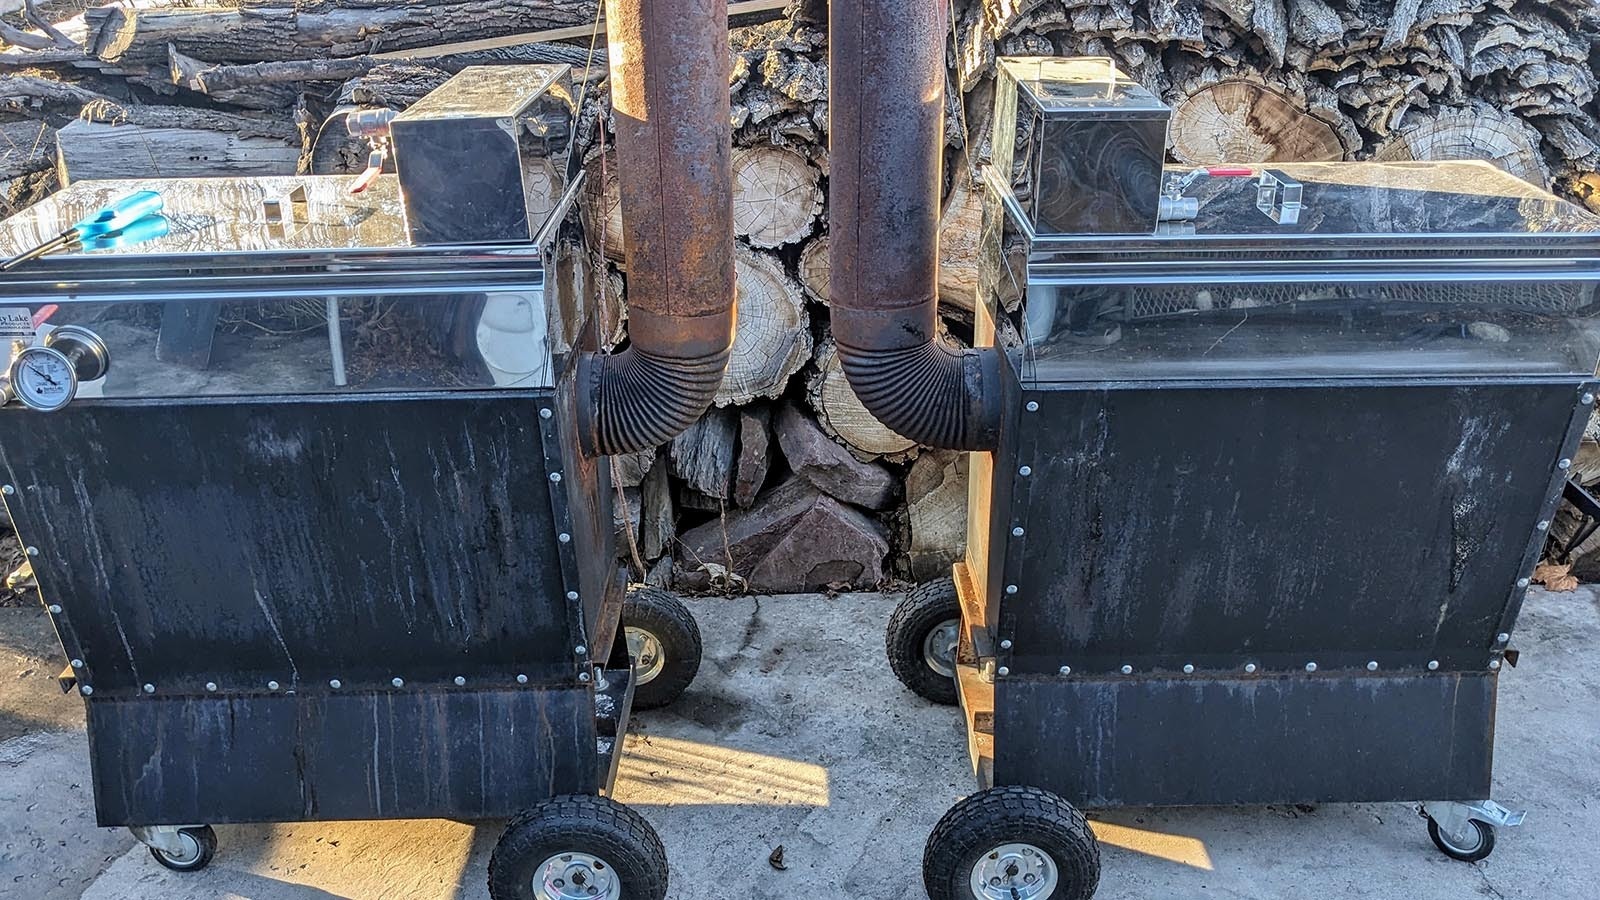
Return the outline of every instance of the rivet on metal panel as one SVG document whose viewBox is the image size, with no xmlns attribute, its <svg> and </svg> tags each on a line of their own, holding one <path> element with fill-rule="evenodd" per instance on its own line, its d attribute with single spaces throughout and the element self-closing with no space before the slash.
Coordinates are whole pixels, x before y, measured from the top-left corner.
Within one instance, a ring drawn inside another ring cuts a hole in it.
<svg viewBox="0 0 1600 900">
<path fill-rule="evenodd" d="M 552 472 L 549 476 L 549 480 L 554 483 L 559 483 L 562 479 L 561 473 L 557 472 Z"/>
<path fill-rule="evenodd" d="M 275 691 L 279 690 L 280 686 L 279 682 L 272 680 L 267 683 L 268 690 Z"/>
<path fill-rule="evenodd" d="M 524 684 L 528 683 L 528 677 L 524 674 L 518 674 L 515 679 L 518 684 Z"/>
<path fill-rule="evenodd" d="M 587 647 L 583 645 L 579 645 L 574 648 L 575 654 L 581 656 L 586 655 L 587 651 Z"/>
<path fill-rule="evenodd" d="M 1558 469 L 1565 470 L 1569 468 L 1571 464 L 1571 459 L 1564 458 L 1558 461 Z"/>
<path fill-rule="evenodd" d="M 154 684 L 147 683 L 143 685 L 143 691 L 148 694 L 152 694 L 155 692 L 155 688 Z"/>
<path fill-rule="evenodd" d="M 1491 660 L 1488 667 L 1492 670 L 1497 670 L 1501 668 L 1501 660 Z"/>
<path fill-rule="evenodd" d="M 1000 648 L 1004 650 L 1008 650 L 1012 648 L 1013 644 L 1010 639 L 1003 639 L 1000 643 Z"/>
<path fill-rule="evenodd" d="M 1253 663 L 1247 663 L 1244 667 L 1244 671 L 1247 673 L 1253 673 L 1257 671 L 1257 664 Z"/>
<path fill-rule="evenodd" d="M 1186 674 L 1193 674 L 1195 670 L 1195 666 L 1192 664 L 1186 664 L 1182 667 L 1182 671 Z"/>
<path fill-rule="evenodd" d="M 93 688 L 88 685 L 82 685 L 80 688 L 80 693 L 84 696 L 89 696 L 93 694 Z"/>
<path fill-rule="evenodd" d="M 1063 676 L 1067 676 L 1071 674 L 1071 667 L 1065 665 L 1060 667 L 1059 674 Z"/>
<path fill-rule="evenodd" d="M 1510 638 L 1509 633 L 1502 632 L 1497 635 L 1496 642 L 1503 644 L 1508 642 Z"/>
<path fill-rule="evenodd" d="M 578 674 L 578 680 L 583 683 L 588 683 L 591 679 L 590 673 L 583 672 Z"/>
<path fill-rule="evenodd" d="M 571 539 L 571 534 L 563 532 L 558 535 L 559 542 L 564 543 L 569 543 Z"/>
<path fill-rule="evenodd" d="M 1026 405 L 1027 411 L 1032 412 L 1036 412 L 1039 408 L 1039 404 L 1035 401 L 1029 401 Z"/>
<path fill-rule="evenodd" d="M 61 606 L 57 604 L 50 604 L 48 607 L 48 611 L 52 614 L 57 615 L 61 614 L 63 610 Z"/>
<path fill-rule="evenodd" d="M 333 679 L 328 683 L 332 689 L 338 689 L 342 687 L 342 682 L 338 679 Z"/>
<path fill-rule="evenodd" d="M 209 692 L 216 692 L 218 689 L 218 685 L 214 682 L 209 682 L 205 684 L 205 689 Z"/>
<path fill-rule="evenodd" d="M 1120 669 L 1121 673 L 1125 675 L 1132 674 L 1133 668 L 1131 665 L 1123 664 Z"/>
<path fill-rule="evenodd" d="M 576 601 L 579 597 L 578 592 L 574 591 L 568 591 L 566 594 L 566 598 L 570 601 Z"/>
<path fill-rule="evenodd" d="M 75 658 L 71 660 L 71 667 L 75 669 L 81 669 L 85 666 L 83 660 Z"/>
<path fill-rule="evenodd" d="M 1527 588 L 1531 583 L 1529 577 L 1521 577 L 1516 583 L 1518 588 Z"/>
<path fill-rule="evenodd" d="M 1030 466 L 1024 465 L 1019 468 L 1019 475 L 1026 478 L 1032 474 L 1032 470 Z"/>
<path fill-rule="evenodd" d="M 554 413 L 548 408 L 541 408 L 539 412 L 540 417 L 546 419 L 550 419 Z"/>
<path fill-rule="evenodd" d="M 1594 395 L 1591 393 L 1584 393 L 1580 398 L 1582 405 L 1591 405 L 1594 401 Z"/>
<path fill-rule="evenodd" d="M 34 557 L 39 556 L 39 551 L 37 547 L 33 546 L 28 546 L 25 551 L 27 556 Z"/>
<path fill-rule="evenodd" d="M 1546 531 L 1550 524 L 1548 520 L 1542 520 L 1536 525 L 1536 529 L 1541 532 Z"/>
<path fill-rule="evenodd" d="M 394 687 L 399 688 L 403 687 L 405 682 L 402 677 L 396 677 L 391 680 L 391 683 Z"/>
<path fill-rule="evenodd" d="M 999 676 L 1005 676 L 1009 675 L 1009 667 L 1002 666 L 996 669 L 996 674 Z"/>
<path fill-rule="evenodd" d="M 1438 670 L 1440 663 L 1436 660 L 1430 660 L 1427 664 L 1428 670 L 1433 671 Z"/>
<path fill-rule="evenodd" d="M 456 686 L 464 686 L 466 683 L 466 677 L 457 675 L 453 680 Z"/>
<path fill-rule="evenodd" d="M 1366 668 L 1370 671 L 1376 671 L 1379 667 L 1378 661 L 1368 661 Z"/>
<path fill-rule="evenodd" d="M 12 485 L 6 484 L 0 487 L 0 492 L 3 492 L 6 496 L 14 495 L 15 489 Z"/>
<path fill-rule="evenodd" d="M 1022 537 L 1025 533 L 1024 529 L 1020 526 L 1017 526 L 1012 529 L 1012 535 L 1016 537 Z"/>
<path fill-rule="evenodd" d="M 1009 595 L 1015 595 L 1018 591 L 1018 586 L 1014 584 L 1008 584 L 1005 588 L 1005 593 Z"/>
<path fill-rule="evenodd" d="M 1317 664 L 1313 661 L 1314 662 L 1308 662 L 1305 666 L 1305 670 L 1308 672 L 1315 672 L 1318 668 Z"/>
</svg>

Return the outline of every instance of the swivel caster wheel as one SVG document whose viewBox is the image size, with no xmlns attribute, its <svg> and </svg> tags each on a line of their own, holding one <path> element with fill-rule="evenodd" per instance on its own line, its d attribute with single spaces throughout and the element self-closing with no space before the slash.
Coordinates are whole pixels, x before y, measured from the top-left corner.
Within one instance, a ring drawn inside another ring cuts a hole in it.
<svg viewBox="0 0 1600 900">
<path fill-rule="evenodd" d="M 621 620 L 630 657 L 634 660 L 635 671 L 634 708 L 655 709 L 669 705 L 679 697 L 695 678 L 702 660 L 702 642 L 698 627 L 687 606 L 673 593 L 656 588 L 641 588 L 630 592 L 625 600 Z"/>
<path fill-rule="evenodd" d="M 1069 803 L 1051 792 L 1023 786 L 1003 786 L 976 793 L 957 804 L 939 821 L 927 843 L 923 863 L 924 884 L 930 900 L 1088 900 L 1095 894 L 1100 876 L 1099 846 L 1083 815 Z"/>
<path fill-rule="evenodd" d="M 153 858 L 164 867 L 179 872 L 191 872 L 203 869 L 213 860 L 217 847 L 217 836 L 210 825 L 181 827 L 155 826 L 131 829 L 137 839 L 146 844 Z"/>
<path fill-rule="evenodd" d="M 1496 834 L 1492 825 L 1473 819 L 1466 819 L 1464 825 L 1448 832 L 1438 821 L 1430 816 L 1428 820 L 1428 833 L 1435 846 L 1444 854 L 1454 859 L 1466 862 L 1476 862 L 1487 858 L 1494 851 Z"/>
<path fill-rule="evenodd" d="M 927 700 L 944 705 L 957 705 L 956 661 L 961 629 L 961 612 L 955 586 L 951 578 L 920 584 L 903 599 L 891 615 L 886 634 L 886 649 L 892 671 L 904 685 Z"/>
<path fill-rule="evenodd" d="M 489 892 L 492 900 L 665 900 L 669 875 L 665 851 L 655 831 L 640 814 L 610 799 L 589 795 L 568 795 L 550 799 L 517 816 L 508 825 L 490 857 Z"/>
</svg>

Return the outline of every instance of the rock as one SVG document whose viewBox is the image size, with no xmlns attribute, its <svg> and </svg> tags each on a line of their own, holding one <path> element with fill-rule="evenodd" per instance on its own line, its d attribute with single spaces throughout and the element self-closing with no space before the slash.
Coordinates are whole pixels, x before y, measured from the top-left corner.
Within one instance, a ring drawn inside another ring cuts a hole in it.
<svg viewBox="0 0 1600 900">
<path fill-rule="evenodd" d="M 728 572 L 742 580 L 750 592 L 789 593 L 836 589 L 862 589 L 874 587 L 884 579 L 884 562 L 890 548 L 884 529 L 869 517 L 822 492 L 798 475 L 762 495 L 751 509 L 730 511 L 723 519 L 711 521 L 683 534 L 679 539 L 673 583 L 685 589 L 709 588 L 714 573 Z"/>
<path fill-rule="evenodd" d="M 735 466 L 733 499 L 740 508 L 750 508 L 765 483 L 770 467 L 770 408 L 762 406 L 744 408 L 740 410 L 739 427 L 739 448 Z"/>
<path fill-rule="evenodd" d="M 778 414 L 776 428 L 779 444 L 793 471 L 820 490 L 840 500 L 872 509 L 885 509 L 890 503 L 894 493 L 894 479 L 888 471 L 875 464 L 858 460 L 846 449 L 831 439 L 814 420 L 792 405 L 785 405 Z"/>
<path fill-rule="evenodd" d="M 955 451 L 938 450 L 924 452 L 912 466 L 906 480 L 906 491 L 910 538 L 907 551 L 913 577 L 919 582 L 948 576 L 952 565 L 964 556 L 967 524 L 967 454 Z"/>
</svg>

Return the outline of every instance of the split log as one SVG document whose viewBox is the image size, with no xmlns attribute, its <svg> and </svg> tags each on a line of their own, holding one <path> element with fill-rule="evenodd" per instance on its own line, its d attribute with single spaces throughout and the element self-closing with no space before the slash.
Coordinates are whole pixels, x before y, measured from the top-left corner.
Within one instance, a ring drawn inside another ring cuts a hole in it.
<svg viewBox="0 0 1600 900">
<path fill-rule="evenodd" d="M 818 369 L 808 385 L 808 398 L 822 428 L 864 458 L 884 457 L 893 460 L 905 459 L 914 453 L 916 444 L 890 430 L 868 412 L 850 386 L 837 358 L 836 350 L 831 340 L 821 347 L 816 357 Z"/>
<path fill-rule="evenodd" d="M 683 481 L 689 489 L 715 502 L 709 507 L 716 510 L 719 502 L 730 499 L 738 419 L 737 413 L 730 409 L 711 408 L 695 424 L 671 441 L 670 452 L 673 474 Z"/>
<path fill-rule="evenodd" d="M 783 393 L 790 379 L 810 358 L 812 346 L 809 318 L 800 288 L 784 273 L 781 261 L 767 254 L 740 248 L 736 252 L 736 281 L 738 305 L 737 327 L 730 360 L 715 399 L 717 406 L 745 403 L 759 397 L 776 397 Z"/>
<path fill-rule="evenodd" d="M 641 496 L 639 543 L 639 552 L 645 560 L 654 560 L 666 553 L 675 536 L 676 516 L 668 471 L 669 465 L 665 454 L 658 454 L 639 488 Z"/>
<path fill-rule="evenodd" d="M 770 431 L 771 412 L 769 407 L 762 405 L 740 408 L 739 413 L 739 447 L 734 476 L 734 501 L 739 508 L 749 508 L 765 485 L 771 466 Z"/>
<path fill-rule="evenodd" d="M 801 252 L 797 267 L 799 279 L 808 296 L 826 307 L 830 303 L 829 288 L 829 277 L 830 267 L 828 235 L 824 232 L 807 243 Z"/>
<path fill-rule="evenodd" d="M 617 163 L 614 152 L 608 151 L 603 155 L 596 151 L 586 162 L 585 167 L 587 173 L 580 209 L 586 231 L 594 241 L 603 241 L 603 251 L 607 259 L 621 266 L 625 263 L 625 249 Z"/>
<path fill-rule="evenodd" d="M 792 478 L 763 495 L 751 509 L 734 511 L 682 534 L 675 555 L 674 584 L 691 589 L 710 588 L 719 568 L 735 574 L 750 591 L 784 593 L 873 588 L 885 579 L 884 563 L 890 548 L 883 527 L 859 511 L 814 488 L 805 478 Z"/>
<path fill-rule="evenodd" d="M 1174 87 L 1171 155 L 1189 165 L 1340 160 L 1362 145 L 1353 123 L 1337 109 L 1337 99 L 1325 89 L 1289 75 L 1276 79 L 1252 72 L 1232 73 L 1212 68 Z"/>
<path fill-rule="evenodd" d="M 905 487 L 910 538 L 907 552 L 913 578 L 922 581 L 948 576 L 951 566 L 962 558 L 965 551 L 967 520 L 967 454 L 949 450 L 933 450 L 924 453 L 914 462 L 906 479 Z"/>
<path fill-rule="evenodd" d="M 775 429 L 781 449 L 793 472 L 830 496 L 857 506 L 878 510 L 888 507 L 895 494 L 895 478 L 882 466 L 859 460 L 821 430 L 814 419 L 804 414 L 791 404 L 785 404 L 778 413 Z"/>
<path fill-rule="evenodd" d="M 164 65 L 169 43 L 184 54 L 203 59 L 235 63 L 354 56 L 436 44 L 441 34 L 462 40 L 591 24 L 596 16 L 595 0 L 450 0 L 398 4 L 385 0 L 315 0 L 305 3 L 265 0 L 250 0 L 236 8 L 221 7 L 133 9 L 109 5 L 84 13 L 91 37 L 88 45 L 95 58 L 127 67 Z"/>
<path fill-rule="evenodd" d="M 656 447 L 629 453 L 610 456 L 614 482 L 624 487 L 639 487 L 655 463 L 658 454 Z"/>
<path fill-rule="evenodd" d="M 45 122 L 26 119 L 0 123 L 0 181 L 7 181 L 47 169 L 55 163 L 56 129 Z"/>
<path fill-rule="evenodd" d="M 301 151 L 296 125 L 285 119 L 255 117 L 191 107 L 124 106 L 99 101 L 84 107 L 82 118 L 63 127 L 58 134 L 61 166 L 70 180 L 151 177 L 193 177 L 231 175 L 294 175 Z"/>
<path fill-rule="evenodd" d="M 736 150 L 731 161 L 735 233 L 757 248 L 774 248 L 800 241 L 811 234 L 816 220 L 822 211 L 823 196 L 819 183 L 821 174 L 804 157 L 790 150 L 772 146 Z"/>
<path fill-rule="evenodd" d="M 938 289 L 938 298 L 942 309 L 957 308 L 970 313 L 975 309 L 979 284 L 979 244 L 982 222 L 983 187 L 958 170 L 951 190 L 943 204 L 939 234 L 940 263 Z"/>
<path fill-rule="evenodd" d="M 1413 113 L 1394 135 L 1377 148 L 1372 158 L 1384 161 L 1424 160 L 1486 160 L 1515 175 L 1542 187 L 1550 184 L 1550 174 L 1539 148 L 1539 134 L 1515 117 L 1480 104 L 1469 107 L 1442 108 Z"/>
</svg>

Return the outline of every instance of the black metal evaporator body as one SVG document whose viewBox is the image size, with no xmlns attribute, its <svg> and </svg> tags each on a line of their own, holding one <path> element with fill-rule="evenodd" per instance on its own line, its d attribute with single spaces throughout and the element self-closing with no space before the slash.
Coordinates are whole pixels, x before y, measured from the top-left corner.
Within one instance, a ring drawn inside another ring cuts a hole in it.
<svg viewBox="0 0 1600 900">
<path fill-rule="evenodd" d="M 129 189 L 160 189 L 177 225 L 167 237 L 124 251 L 43 258 L 0 284 L 0 307 L 25 311 L 43 333 L 68 323 L 92 329 L 109 348 L 110 369 L 57 413 L 0 407 L 0 479 L 69 663 L 62 679 L 85 697 L 98 819 L 105 826 L 412 817 L 503 818 L 551 796 L 609 791 L 632 690 L 624 642 L 614 640 L 624 587 L 615 568 L 609 466 L 578 451 L 574 380 L 578 353 L 591 348 L 596 315 L 571 186 L 543 199 L 548 217 L 535 242 L 422 247 L 407 236 L 396 179 L 385 175 L 357 196 L 342 177 L 307 177 L 78 184 L 0 226 L 0 246 L 23 246 Z"/>
<path fill-rule="evenodd" d="M 1481 799 L 1489 795 L 1497 677 L 1572 456 L 1593 408 L 1600 337 L 1594 284 L 1600 277 L 1600 222 L 1485 163 L 1283 165 L 1272 175 L 1302 189 L 1298 222 L 1282 222 L 1262 208 L 1255 180 L 1210 178 L 1192 192 L 1199 213 L 1178 233 L 1112 237 L 1043 233 L 1012 185 L 990 173 L 979 344 L 1001 347 L 1008 414 L 996 453 L 974 455 L 968 555 L 955 574 L 967 621 L 959 681 L 981 782 L 1042 786 L 1084 806 Z"/>
</svg>

